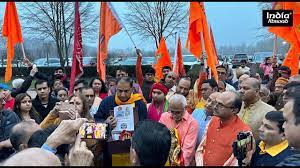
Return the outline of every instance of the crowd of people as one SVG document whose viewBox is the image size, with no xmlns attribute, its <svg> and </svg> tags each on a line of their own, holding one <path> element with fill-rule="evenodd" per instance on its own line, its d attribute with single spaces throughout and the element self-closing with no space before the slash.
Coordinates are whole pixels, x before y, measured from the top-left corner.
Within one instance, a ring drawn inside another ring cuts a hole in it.
<svg viewBox="0 0 300 168">
<path fill-rule="evenodd" d="M 24 79 L 19 78 L 12 81 L 12 88 L 4 84 L 0 84 L 0 166 L 105 166 L 120 165 L 167 166 L 236 166 L 240 163 L 232 147 L 239 133 L 247 133 L 251 138 L 250 147 L 246 152 L 241 164 L 251 166 L 300 166 L 300 160 L 300 113 L 300 75 L 291 76 L 291 71 L 288 67 L 279 65 L 276 59 L 269 57 L 259 66 L 263 73 L 252 73 L 245 60 L 241 60 L 241 66 L 233 71 L 226 62 L 217 66 L 218 82 L 214 78 L 208 79 L 207 72 L 199 72 L 199 78 L 194 80 L 187 76 L 179 76 L 173 72 L 171 67 L 166 66 L 162 68 L 163 79 L 159 80 L 155 79 L 155 69 L 151 68 L 144 71 L 138 69 L 134 78 L 134 74 L 128 74 L 127 70 L 121 67 L 116 70 L 115 77 L 109 77 L 104 81 L 97 77 L 90 80 L 80 79 L 75 80 L 73 94 L 69 95 L 69 83 L 67 75 L 62 68 L 56 68 L 52 76 L 48 76 L 39 72 L 37 67 L 25 58 L 24 62 L 30 71 L 29 75 Z M 135 118 L 133 135 L 129 137 L 130 141 L 120 146 L 111 140 L 82 139 L 77 132 L 84 122 L 107 123 L 110 131 L 116 127 L 118 122 L 112 111 L 120 105 L 132 105 Z M 27 92 L 34 79 L 35 99 Z M 64 107 L 67 103 L 75 106 L 75 109 Z M 138 65 L 141 60 L 142 56 L 138 51 Z M 233 80 L 236 75 L 237 81 Z"/>
</svg>

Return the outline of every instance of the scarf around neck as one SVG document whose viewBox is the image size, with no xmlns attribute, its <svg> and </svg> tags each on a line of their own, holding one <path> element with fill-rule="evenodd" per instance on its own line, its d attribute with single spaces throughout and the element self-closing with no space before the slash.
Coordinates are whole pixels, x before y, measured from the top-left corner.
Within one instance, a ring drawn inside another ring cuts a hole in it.
<svg viewBox="0 0 300 168">
<path fill-rule="evenodd" d="M 139 100 L 142 100 L 142 96 L 139 94 L 131 94 L 130 99 L 125 102 L 121 101 L 118 97 L 119 96 L 115 95 L 115 101 L 117 105 L 123 105 L 132 104 Z"/>
</svg>

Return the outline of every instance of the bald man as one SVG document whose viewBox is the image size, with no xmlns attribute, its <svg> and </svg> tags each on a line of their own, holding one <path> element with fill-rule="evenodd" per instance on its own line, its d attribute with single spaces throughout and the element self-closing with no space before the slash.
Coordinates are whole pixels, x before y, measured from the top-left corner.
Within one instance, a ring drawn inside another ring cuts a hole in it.
<svg viewBox="0 0 300 168">
<path fill-rule="evenodd" d="M 230 91 L 226 91 L 217 96 L 214 106 L 214 115 L 211 120 L 207 128 L 207 131 L 204 136 L 203 139 L 197 149 L 195 158 L 196 162 L 196 166 L 229 166 L 230 162 L 233 157 L 232 143 L 236 140 L 237 134 L 241 131 L 249 131 L 250 129 L 237 115 L 241 109 L 242 101 L 239 94 L 236 92 Z"/>
<path fill-rule="evenodd" d="M 187 104 L 186 99 L 183 95 L 178 94 L 174 94 L 170 99 L 169 103 L 169 107 L 170 111 L 162 114 L 160 119 L 159 122 L 165 125 L 168 129 L 172 130 L 173 129 L 177 129 L 178 131 L 180 141 L 181 139 L 181 143 L 180 145 L 183 158 L 183 162 L 180 163 L 180 165 L 190 166 L 192 160 L 194 156 L 197 137 L 198 131 L 198 124 L 196 120 L 187 112 L 185 108 Z"/>
<path fill-rule="evenodd" d="M 61 162 L 60 162 L 59 158 L 52 153 L 39 148 L 28 148 L 30 149 L 26 149 L 16 154 L 5 161 L 2 166 L 61 166 Z"/>
<path fill-rule="evenodd" d="M 41 128 L 34 120 L 30 120 L 28 121 L 23 121 L 17 124 L 13 127 L 11 132 L 10 135 L 10 140 L 12 145 L 14 149 L 18 152 L 27 148 L 28 142 L 33 133 L 39 130 L 41 130 Z"/>
<path fill-rule="evenodd" d="M 238 88 L 239 88 L 241 83 L 246 79 L 250 77 L 248 74 L 245 74 L 241 75 L 238 79 Z"/>
<path fill-rule="evenodd" d="M 255 78 L 250 77 L 246 79 L 241 83 L 239 92 L 240 91 L 243 102 L 242 107 L 240 111 L 239 116 L 244 122 L 250 126 L 253 133 L 255 139 L 259 138 L 258 137 L 258 129 L 261 125 L 263 119 L 266 114 L 270 111 L 274 111 L 275 109 L 274 107 L 262 101 L 261 101 L 259 93 L 260 93 L 260 89 L 261 85 L 259 81 Z"/>
<path fill-rule="evenodd" d="M 263 102 L 268 103 L 268 102 L 270 99 L 270 91 L 265 85 L 261 85 L 260 94 L 259 92 L 260 97 Z"/>
</svg>

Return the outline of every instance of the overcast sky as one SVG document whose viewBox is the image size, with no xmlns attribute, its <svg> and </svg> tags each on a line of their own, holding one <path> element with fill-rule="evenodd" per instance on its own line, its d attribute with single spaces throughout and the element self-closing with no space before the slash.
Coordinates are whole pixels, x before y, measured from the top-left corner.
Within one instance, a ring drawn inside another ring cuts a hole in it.
<svg viewBox="0 0 300 168">
<path fill-rule="evenodd" d="M 257 37 L 258 33 L 257 29 L 261 26 L 262 22 L 261 19 L 260 10 L 257 2 L 205 2 L 206 13 L 209 23 L 212 27 L 214 35 L 216 45 L 218 47 L 222 45 L 238 45 L 243 43 L 248 44 L 254 44 L 258 39 Z M 129 38 L 125 32 L 125 30 L 121 30 L 118 34 L 112 37 L 109 44 L 109 49 L 119 49 L 134 48 Z M 115 7 L 118 14 L 122 18 L 126 10 L 126 2 L 113 2 L 114 7 Z M 155 45 L 150 43 L 140 42 L 139 38 L 133 37 L 138 47 L 147 50 L 155 48 Z M 4 12 L 5 8 L 5 2 L 0 2 L 0 17 L 4 18 L 3 17 Z M 174 40 L 170 39 L 167 43 L 167 46 L 171 46 L 174 44 Z M 181 35 L 183 45 L 186 40 L 186 34 Z M 99 13 L 100 2 L 96 6 L 96 14 L 100 14 Z M 90 43 L 87 45 L 93 46 L 97 46 L 97 39 L 94 43 Z M 22 13 L 19 9 L 18 13 L 21 15 Z M 23 2 L 17 2 L 17 8 L 19 3 Z M 22 36 L 26 36 L 25 34 Z"/>
</svg>

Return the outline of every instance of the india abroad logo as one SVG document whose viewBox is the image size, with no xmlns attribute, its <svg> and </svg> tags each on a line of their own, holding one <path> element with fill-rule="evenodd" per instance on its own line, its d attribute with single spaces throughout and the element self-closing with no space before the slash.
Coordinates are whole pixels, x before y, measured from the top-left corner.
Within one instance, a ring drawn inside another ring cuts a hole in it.
<svg viewBox="0 0 300 168">
<path fill-rule="evenodd" d="M 263 22 L 263 26 L 293 26 L 293 10 L 263 10 L 263 19 L 262 17 Z"/>
</svg>

